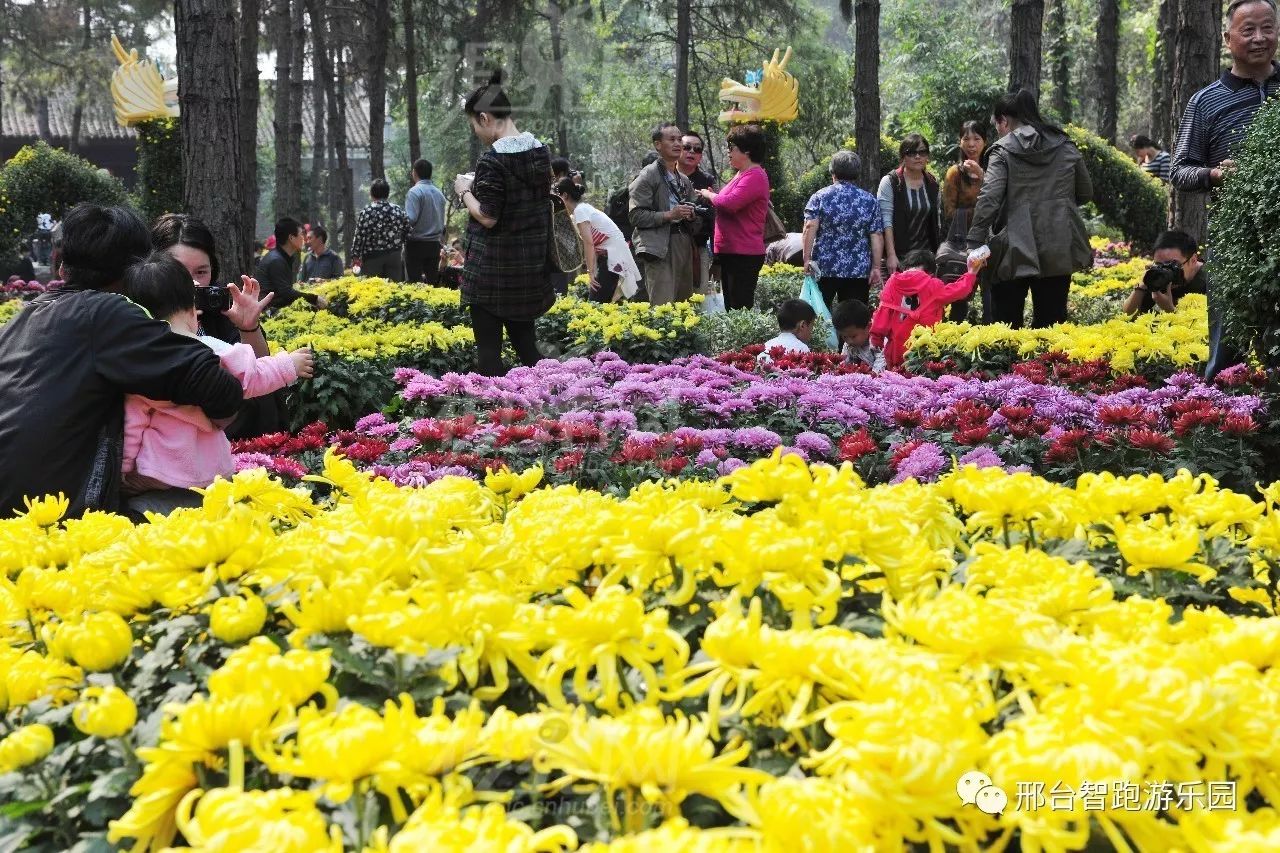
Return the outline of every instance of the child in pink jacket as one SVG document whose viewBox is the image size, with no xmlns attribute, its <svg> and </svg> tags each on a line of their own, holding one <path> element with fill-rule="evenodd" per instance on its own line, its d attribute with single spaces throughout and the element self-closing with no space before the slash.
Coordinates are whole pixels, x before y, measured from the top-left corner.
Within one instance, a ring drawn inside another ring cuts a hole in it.
<svg viewBox="0 0 1280 853">
<path fill-rule="evenodd" d="M 230 444 L 221 425 L 210 421 L 198 407 L 128 395 L 125 400 L 123 456 L 123 489 L 129 508 L 139 513 L 146 510 L 167 511 L 182 505 L 199 505 L 199 496 L 183 491 L 195 487 L 207 487 L 219 476 L 229 478 L 235 473 Z M 194 283 L 184 266 L 165 253 L 158 253 L 126 271 L 125 294 L 157 318 L 169 322 L 172 332 L 197 338 L 219 354 L 223 368 L 241 380 L 246 399 L 269 394 L 313 373 L 313 356 L 308 348 L 258 358 L 249 344 L 229 344 L 219 339 L 199 335 Z"/>
<path fill-rule="evenodd" d="M 903 364 L 907 340 L 917 325 L 932 326 L 942 320 L 946 305 L 969 297 L 977 283 L 976 274 L 985 261 L 978 257 L 971 258 L 967 272 L 954 282 L 948 284 L 935 277 L 936 263 L 933 252 L 921 249 L 910 252 L 902 259 L 902 268 L 885 283 L 870 329 L 872 345 L 883 350 L 887 369 L 896 369 Z"/>
</svg>

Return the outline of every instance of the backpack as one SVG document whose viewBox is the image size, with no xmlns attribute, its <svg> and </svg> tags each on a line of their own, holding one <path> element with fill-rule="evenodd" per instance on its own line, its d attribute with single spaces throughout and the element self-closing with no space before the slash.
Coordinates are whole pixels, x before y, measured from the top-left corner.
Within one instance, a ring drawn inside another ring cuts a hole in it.
<svg viewBox="0 0 1280 853">
<path fill-rule="evenodd" d="M 625 185 L 615 190 L 607 197 L 606 213 L 629 241 L 633 228 L 629 216 L 629 185 Z"/>
</svg>

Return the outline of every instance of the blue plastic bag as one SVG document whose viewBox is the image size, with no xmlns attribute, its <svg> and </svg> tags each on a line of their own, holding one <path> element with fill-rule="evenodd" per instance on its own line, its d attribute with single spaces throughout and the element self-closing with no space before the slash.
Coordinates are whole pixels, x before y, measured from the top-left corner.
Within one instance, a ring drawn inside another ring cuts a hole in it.
<svg viewBox="0 0 1280 853">
<path fill-rule="evenodd" d="M 826 320 L 828 332 L 827 348 L 831 351 L 839 351 L 838 335 L 832 323 L 831 315 L 826 305 L 816 281 L 812 276 L 806 274 L 799 298 L 809 304 L 814 310 L 818 317 Z"/>
</svg>

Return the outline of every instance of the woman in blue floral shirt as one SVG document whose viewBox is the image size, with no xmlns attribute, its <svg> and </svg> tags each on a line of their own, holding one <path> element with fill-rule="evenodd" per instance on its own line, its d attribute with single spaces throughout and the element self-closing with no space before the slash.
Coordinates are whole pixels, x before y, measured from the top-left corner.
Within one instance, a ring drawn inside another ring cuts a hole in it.
<svg viewBox="0 0 1280 853">
<path fill-rule="evenodd" d="M 842 150 L 832 156 L 830 166 L 832 184 L 813 194 L 804 207 L 803 258 L 806 271 L 815 275 L 829 311 L 836 301 L 855 299 L 867 304 L 871 286 L 881 286 L 881 265 L 884 253 L 883 220 L 877 199 L 854 184 L 861 170 L 860 160 L 854 152 Z"/>
</svg>

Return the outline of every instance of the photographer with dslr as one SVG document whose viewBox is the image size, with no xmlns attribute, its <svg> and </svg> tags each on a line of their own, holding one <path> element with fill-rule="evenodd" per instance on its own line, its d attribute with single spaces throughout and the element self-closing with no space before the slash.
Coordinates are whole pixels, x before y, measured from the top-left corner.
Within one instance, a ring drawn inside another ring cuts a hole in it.
<svg viewBox="0 0 1280 853">
<path fill-rule="evenodd" d="M 1177 302 L 1187 293 L 1206 294 L 1206 281 L 1196 241 L 1185 232 L 1172 230 L 1163 232 L 1155 243 L 1153 263 L 1144 275 L 1142 283 L 1134 288 L 1124 304 L 1123 310 L 1131 316 L 1150 311 L 1157 306 L 1164 311 L 1172 312 Z"/>
</svg>

